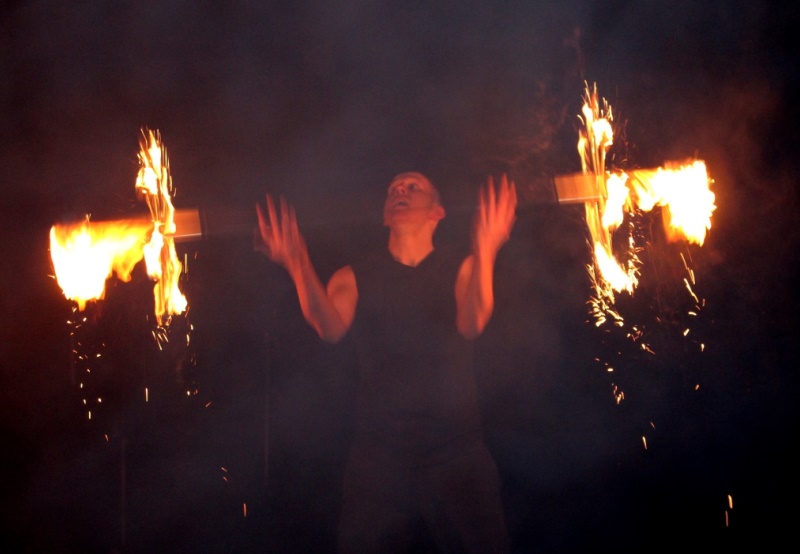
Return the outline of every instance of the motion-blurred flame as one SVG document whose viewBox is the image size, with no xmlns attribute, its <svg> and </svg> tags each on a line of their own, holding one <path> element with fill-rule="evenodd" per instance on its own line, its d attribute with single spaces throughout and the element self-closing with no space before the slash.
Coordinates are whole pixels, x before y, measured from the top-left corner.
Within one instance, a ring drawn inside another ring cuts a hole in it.
<svg viewBox="0 0 800 554">
<path fill-rule="evenodd" d="M 711 229 L 711 217 L 715 209 L 715 195 L 709 188 L 709 179 L 705 163 L 699 159 L 687 164 L 670 164 L 655 170 L 636 170 L 631 172 L 631 177 L 628 182 L 637 207 L 648 212 L 655 206 L 663 206 L 665 230 L 670 241 L 685 240 L 703 246 L 707 231 Z"/>
<path fill-rule="evenodd" d="M 172 236 L 175 232 L 174 209 L 171 199 L 173 190 L 166 152 L 158 132 L 143 130 L 140 142 L 141 150 L 139 154 L 140 168 L 136 181 L 136 191 L 146 200 L 152 220 L 125 220 L 106 222 L 90 222 L 89 218 L 78 224 L 52 226 L 50 233 L 50 249 L 57 282 L 66 298 L 76 302 L 80 310 L 84 309 L 87 302 L 104 298 L 106 280 L 114 275 L 124 282 L 129 281 L 134 267 L 144 258 L 148 274 L 154 281 L 155 316 L 160 326 L 171 316 L 183 313 L 188 302 L 178 287 L 182 266 L 177 257 Z"/>
<path fill-rule="evenodd" d="M 136 190 L 143 195 L 150 210 L 153 223 L 153 233 L 150 241 L 143 249 L 148 273 L 156 282 L 154 289 L 156 319 L 161 326 L 166 316 L 181 314 L 187 308 L 187 300 L 180 290 L 179 282 L 182 266 L 176 254 L 173 236 L 176 230 L 174 219 L 175 211 L 171 200 L 173 192 L 172 179 L 169 170 L 168 158 L 166 150 L 157 131 L 143 131 L 140 141 L 141 150 L 139 154 L 140 168 L 136 182 Z"/>
<path fill-rule="evenodd" d="M 53 226 L 50 231 L 50 250 L 57 282 L 65 297 L 76 302 L 80 310 L 84 310 L 88 301 L 104 298 L 106 280 L 113 275 L 125 283 L 130 280 L 133 269 L 143 256 L 142 250 L 153 225 L 143 220 L 133 220 L 109 222 L 90 222 L 88 218 L 79 224 Z"/>
<path fill-rule="evenodd" d="M 606 170 L 606 154 L 613 142 L 612 111 L 610 106 L 598 96 L 596 86 L 590 89 L 587 85 L 581 119 L 584 128 L 579 131 L 578 150 L 581 160 L 583 173 L 596 176 L 599 199 L 585 203 L 586 219 L 593 244 L 593 266 L 589 267 L 596 293 L 593 306 L 598 326 L 605 321 L 605 314 L 611 314 L 618 322 L 622 319 L 613 308 L 615 292 L 633 292 L 638 283 L 639 260 L 633 238 L 629 239 L 627 250 L 619 261 L 612 249 L 612 234 L 622 224 L 626 213 L 651 211 L 655 206 L 661 206 L 666 236 L 669 241 L 685 240 L 702 246 L 707 232 L 711 227 L 711 216 L 715 208 L 715 196 L 709 187 L 711 182 L 704 161 L 696 160 L 683 164 L 671 163 L 654 170 L 640 169 L 627 172 Z"/>
</svg>

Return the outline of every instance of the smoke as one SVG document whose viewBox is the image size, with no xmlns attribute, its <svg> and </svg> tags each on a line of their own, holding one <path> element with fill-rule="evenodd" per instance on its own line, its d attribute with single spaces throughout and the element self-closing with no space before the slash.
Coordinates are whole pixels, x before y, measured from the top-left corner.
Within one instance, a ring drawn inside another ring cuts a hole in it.
<svg viewBox="0 0 800 554">
<path fill-rule="evenodd" d="M 69 355 L 63 320 L 69 311 L 48 275 L 46 229 L 58 220 L 145 210 L 134 195 L 139 130 L 144 126 L 161 131 L 170 159 L 178 208 L 230 203 L 250 206 L 268 192 L 295 199 L 301 224 L 322 208 L 341 205 L 347 222 L 381 196 L 392 175 L 411 168 L 430 174 L 452 205 L 470 205 L 486 176 L 510 169 L 525 175 L 575 171 L 575 126 L 585 79 L 596 84 L 625 130 L 614 162 L 644 168 L 695 155 L 708 161 L 719 205 L 708 241 L 694 261 L 713 314 L 707 366 L 716 388 L 708 407 L 691 404 L 684 422 L 662 388 L 670 363 L 639 374 L 643 392 L 634 408 L 611 406 L 605 377 L 587 373 L 593 345 L 583 330 L 584 244 L 577 212 L 546 208 L 525 211 L 499 261 L 497 312 L 482 346 L 487 424 L 507 476 L 521 487 L 510 493 L 510 517 L 522 549 L 592 531 L 590 501 L 604 501 L 607 524 L 642 523 L 625 511 L 643 499 L 617 496 L 619 490 L 668 493 L 669 478 L 694 484 L 716 467 L 710 446 L 701 449 L 695 466 L 686 451 L 718 429 L 747 419 L 749 431 L 717 449 L 732 459 L 752 445 L 770 446 L 754 438 L 784 406 L 779 389 L 792 358 L 797 271 L 795 104 L 798 77 L 788 52 L 796 34 L 797 8 L 743 1 L 569 2 L 228 2 L 61 2 L 33 0 L 8 3 L 0 10 L 0 124 L 3 140 L 2 312 L 4 438 L 19 456 L 12 461 L 36 494 L 21 486 L 9 487 L 18 503 L 39 515 L 87 507 L 86 521 L 69 520 L 88 541 L 95 511 L 87 497 L 75 508 L 73 492 L 85 484 L 117 485 L 111 472 L 94 481 L 87 470 L 48 497 L 42 493 L 76 467 L 116 469 L 119 450 L 69 452 L 63 439 L 50 444 L 74 399 L 65 373 Z M 265 389 L 273 386 L 278 420 L 272 422 L 284 448 L 271 452 L 287 472 L 281 499 L 303 498 L 286 513 L 303 516 L 298 542 L 329 544 L 335 510 L 336 476 L 348 403 L 347 352 L 334 352 L 310 339 L 284 274 L 250 255 L 247 245 L 222 242 L 195 245 L 189 253 L 198 352 L 196 374 L 216 408 L 205 412 L 197 429 L 164 451 L 157 446 L 186 421 L 159 422 L 136 430 L 143 444 L 135 459 L 154 474 L 136 501 L 140 525 L 151 524 L 145 501 L 162 478 L 180 481 L 174 505 L 162 498 L 155 513 L 178 529 L 137 528 L 167 541 L 194 524 L 177 510 L 195 501 L 195 520 L 239 530 L 239 537 L 264 538 L 258 531 L 262 457 L 264 420 L 246 418 L 262 409 Z M 329 224 L 310 233 L 325 274 L 334 269 L 342 252 L 364 242 L 364 227 Z M 643 455 L 631 412 L 663 415 L 652 449 Z M 55 447 L 65 465 L 45 476 L 24 468 Z M 775 446 L 758 462 L 748 457 L 714 481 L 766 468 Z M 272 384 L 262 382 L 266 355 L 280 373 Z M 225 485 L 218 467 L 232 462 L 232 486 Z M 277 321 L 284 327 L 265 339 L 260 331 Z M 249 521 L 240 518 L 245 496 L 252 503 Z M 663 467 L 674 460 L 676 469 L 661 481 Z M 642 405 L 647 398 L 661 398 L 654 410 Z M 661 513 L 639 508 L 657 522 Z M 96 540 L 116 542 L 113 532 Z M 452 211 L 459 232 L 467 230 Z"/>
</svg>

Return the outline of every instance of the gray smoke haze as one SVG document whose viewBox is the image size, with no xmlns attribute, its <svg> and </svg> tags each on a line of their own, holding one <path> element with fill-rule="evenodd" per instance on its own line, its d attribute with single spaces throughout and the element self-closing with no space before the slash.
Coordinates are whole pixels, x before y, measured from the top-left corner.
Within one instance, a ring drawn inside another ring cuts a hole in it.
<svg viewBox="0 0 800 554">
<path fill-rule="evenodd" d="M 247 238 L 187 245 L 193 324 L 192 359 L 165 360 L 135 322 L 149 300 L 137 284 L 117 287 L 110 328 L 121 376 L 116 438 L 99 445 L 79 416 L 69 369 L 68 308 L 50 276 L 47 232 L 54 222 L 146 211 L 134 194 L 139 132 L 144 126 L 160 130 L 169 153 L 178 207 L 235 206 L 254 225 L 254 204 L 271 192 L 293 200 L 323 278 L 361 247 L 383 241 L 378 209 L 388 180 L 398 172 L 416 168 L 431 175 L 451 209 L 441 231 L 443 240 L 464 248 L 477 188 L 488 176 L 508 171 L 522 184 L 541 176 L 577 171 L 577 121 L 585 79 L 613 106 L 617 132 L 610 160 L 621 167 L 650 167 L 695 156 L 708 162 L 718 205 L 709 237 L 691 261 L 708 304 L 698 328 L 707 335 L 707 353 L 699 360 L 653 321 L 654 341 L 668 354 L 652 358 L 596 333 L 586 319 L 585 229 L 579 209 L 526 205 L 498 262 L 497 311 L 478 348 L 487 432 L 507 482 L 509 519 L 519 552 L 617 545 L 623 534 L 631 546 L 651 545 L 654 536 L 674 536 L 676 545 L 698 532 L 718 546 L 732 539 L 720 525 L 725 495 L 744 499 L 740 518 L 734 539 L 788 527 L 768 494 L 792 498 L 786 447 L 792 432 L 797 295 L 797 73 L 794 52 L 800 11 L 777 2 L 709 1 L 323 1 L 145 2 L 19 0 L 0 7 L 0 136 L 2 324 L 0 426 L 9 468 L 2 483 L 3 532 L 12 545 L 110 551 L 120 543 L 119 462 L 128 455 L 128 550 L 152 551 L 153 546 L 251 552 L 268 543 L 277 551 L 326 551 L 333 537 L 339 464 L 347 437 L 351 387 L 350 351 L 321 345 L 300 318 L 294 292 L 284 273 L 253 255 Z M 666 320 L 668 272 L 637 298 L 639 312 Z M 182 379 L 196 379 L 207 408 L 159 393 Z M 614 378 L 591 365 L 595 356 L 622 351 Z M 151 407 L 141 408 L 139 377 L 154 384 Z M 619 406 L 610 403 L 612 383 L 625 385 L 631 396 Z"/>
</svg>

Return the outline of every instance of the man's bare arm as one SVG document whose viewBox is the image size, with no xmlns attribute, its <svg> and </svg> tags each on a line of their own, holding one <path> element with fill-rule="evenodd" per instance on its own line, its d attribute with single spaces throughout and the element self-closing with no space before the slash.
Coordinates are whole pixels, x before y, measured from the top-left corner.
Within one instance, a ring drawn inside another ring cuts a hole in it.
<svg viewBox="0 0 800 554">
<path fill-rule="evenodd" d="M 325 342 L 335 343 L 342 339 L 349 329 L 352 322 L 357 294 L 355 287 L 355 279 L 351 269 L 343 268 L 335 273 L 327 289 L 322 283 L 309 257 L 305 241 L 299 230 L 294 210 L 281 198 L 279 218 L 272 198 L 267 195 L 267 213 L 257 204 L 260 240 L 256 247 L 270 259 L 285 268 L 294 282 L 302 313 L 308 323 Z"/>
</svg>

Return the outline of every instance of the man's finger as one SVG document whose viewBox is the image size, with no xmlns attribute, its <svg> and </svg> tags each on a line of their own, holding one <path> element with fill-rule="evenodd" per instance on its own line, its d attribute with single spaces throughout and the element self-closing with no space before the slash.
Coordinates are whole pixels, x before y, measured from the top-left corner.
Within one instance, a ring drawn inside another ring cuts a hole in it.
<svg viewBox="0 0 800 554">
<path fill-rule="evenodd" d="M 286 198 L 281 197 L 280 201 L 281 221 L 281 230 L 284 238 L 291 236 L 292 229 L 291 228 L 291 222 L 290 209 L 288 204 L 285 199 Z"/>
<path fill-rule="evenodd" d="M 274 234 L 278 227 L 278 219 L 276 211 L 274 202 L 271 195 L 267 195 L 267 205 L 269 217 L 269 224 L 268 229 Z"/>
</svg>

